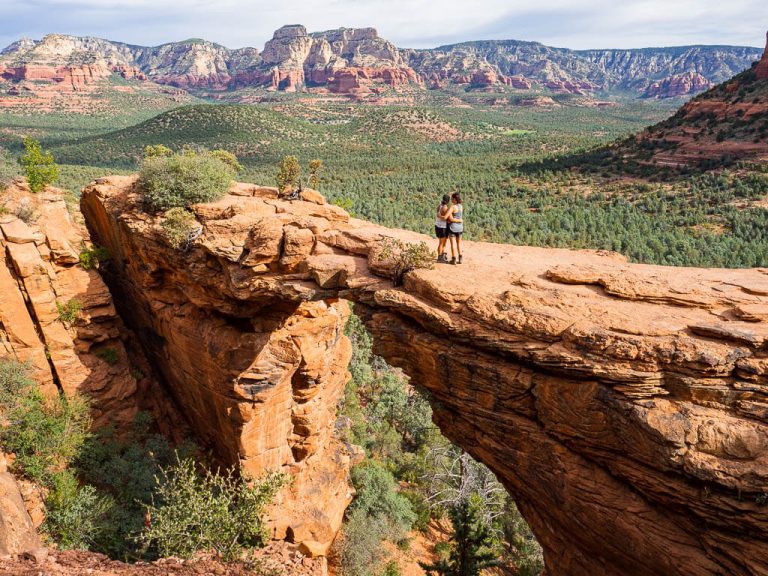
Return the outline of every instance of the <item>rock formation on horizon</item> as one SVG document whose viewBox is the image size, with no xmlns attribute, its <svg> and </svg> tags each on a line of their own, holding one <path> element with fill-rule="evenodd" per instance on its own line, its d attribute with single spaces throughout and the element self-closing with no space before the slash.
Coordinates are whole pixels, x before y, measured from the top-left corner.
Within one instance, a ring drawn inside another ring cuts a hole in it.
<svg viewBox="0 0 768 576">
<path fill-rule="evenodd" d="M 755 70 L 755 73 L 758 79 L 768 79 L 768 31 L 766 34 L 766 47 L 762 57 L 760 61 L 759 61 Z"/>
<path fill-rule="evenodd" d="M 105 275 L 127 324 L 141 333 L 144 349 L 181 404 L 193 430 L 212 443 L 222 458 L 240 462 L 252 473 L 276 464 L 299 477 L 297 492 L 288 498 L 282 534 L 322 553 L 329 527 L 338 526 L 347 495 L 337 492 L 350 461 L 329 432 L 349 353 L 342 329 L 347 299 L 353 301 L 373 335 L 375 352 L 406 371 L 414 384 L 431 392 L 434 419 L 445 435 L 490 467 L 509 490 L 544 548 L 548 573 L 574 576 L 738 574 L 754 576 L 768 572 L 765 494 L 768 483 L 768 276 L 764 270 L 692 269 L 630 264 L 616 253 L 523 247 L 466 242 L 467 262 L 460 267 L 413 270 L 398 288 L 390 281 L 396 262 L 384 246 L 384 237 L 417 243 L 427 237 L 355 220 L 318 196 L 309 201 L 278 200 L 276 189 L 238 183 L 219 202 L 192 206 L 203 232 L 186 252 L 171 247 L 163 236 L 159 218 L 143 213 L 133 177 L 111 177 L 87 187 L 80 202 L 93 238 L 108 246 L 113 258 Z"/>
<path fill-rule="evenodd" d="M 767 45 L 761 59 L 749 69 L 700 94 L 681 107 L 672 117 L 642 131 L 629 141 L 611 146 L 615 157 L 621 161 L 628 159 L 647 165 L 677 168 L 695 166 L 704 168 L 727 165 L 739 160 L 768 164 L 768 33 Z M 694 75 L 687 75 L 671 83 L 654 84 L 650 89 L 652 95 L 676 90 L 680 83 L 703 83 Z"/>
<path fill-rule="evenodd" d="M 38 41 L 21 39 L 0 52 L 0 92 L 15 98 L 26 92 L 34 94 L 47 90 L 67 94 L 89 91 L 115 74 L 126 79 L 206 92 L 254 87 L 291 92 L 312 89 L 359 96 L 377 93 L 386 88 L 398 90 L 446 87 L 453 84 L 486 89 L 496 86 L 508 86 L 525 91 L 535 84 L 558 93 L 584 94 L 597 90 L 624 90 L 653 98 L 692 95 L 743 70 L 760 55 L 757 49 L 738 47 L 700 46 L 630 50 L 596 50 L 578 51 L 548 47 L 538 43 L 509 40 L 470 42 L 424 50 L 401 49 L 379 36 L 374 28 L 345 28 L 309 34 L 303 25 L 287 25 L 277 30 L 261 52 L 255 48 L 229 49 L 211 42 L 193 39 L 148 48 L 94 38 L 51 34 Z"/>
</svg>

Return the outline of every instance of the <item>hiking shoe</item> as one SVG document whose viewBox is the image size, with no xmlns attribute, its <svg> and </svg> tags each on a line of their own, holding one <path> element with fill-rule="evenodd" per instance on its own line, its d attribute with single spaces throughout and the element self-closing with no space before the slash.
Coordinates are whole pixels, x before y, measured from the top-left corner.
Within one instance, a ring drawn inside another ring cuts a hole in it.
<svg viewBox="0 0 768 576">
<path fill-rule="evenodd" d="M 456 258 L 454 257 L 452 257 L 450 261 L 451 266 L 456 264 Z"/>
<path fill-rule="evenodd" d="M 458 257 L 457 264 L 461 264 L 462 262 L 462 255 L 459 255 Z"/>
</svg>

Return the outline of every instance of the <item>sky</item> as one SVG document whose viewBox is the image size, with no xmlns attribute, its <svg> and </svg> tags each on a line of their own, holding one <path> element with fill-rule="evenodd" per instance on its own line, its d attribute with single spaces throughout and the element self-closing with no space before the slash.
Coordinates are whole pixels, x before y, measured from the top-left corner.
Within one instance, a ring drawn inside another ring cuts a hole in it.
<svg viewBox="0 0 768 576">
<path fill-rule="evenodd" d="M 322 0 L 0 0 L 0 47 L 24 36 L 38 39 L 49 33 L 85 35 L 142 45 L 153 45 L 190 38 L 204 38 L 232 48 L 254 46 L 260 49 L 276 29 L 285 24 L 304 24 L 310 32 L 342 27 L 376 27 L 381 35 L 401 47 L 423 48 L 469 40 L 496 39 L 534 40 L 552 46 L 580 49 L 591 48 L 630 48 L 695 44 L 729 44 L 763 47 L 768 26 L 768 0 Z"/>
</svg>

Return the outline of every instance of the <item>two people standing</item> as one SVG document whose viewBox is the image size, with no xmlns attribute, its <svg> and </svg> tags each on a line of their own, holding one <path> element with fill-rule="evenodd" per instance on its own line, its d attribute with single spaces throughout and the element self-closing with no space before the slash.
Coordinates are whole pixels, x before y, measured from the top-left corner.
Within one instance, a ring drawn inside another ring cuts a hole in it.
<svg viewBox="0 0 768 576">
<path fill-rule="evenodd" d="M 438 256 L 437 261 L 443 263 L 458 264 L 462 264 L 461 238 L 463 231 L 463 207 L 461 198 L 458 192 L 452 194 L 443 196 L 441 204 L 438 208 L 435 223 L 435 232 L 439 241 L 437 250 Z M 452 258 L 449 263 L 446 252 L 446 245 L 450 240 L 450 245 Z"/>
</svg>

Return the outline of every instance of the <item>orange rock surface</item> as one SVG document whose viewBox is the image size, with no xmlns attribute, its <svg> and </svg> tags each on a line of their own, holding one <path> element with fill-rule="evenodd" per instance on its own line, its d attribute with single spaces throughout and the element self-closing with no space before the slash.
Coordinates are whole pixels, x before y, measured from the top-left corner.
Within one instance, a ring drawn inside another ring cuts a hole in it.
<svg viewBox="0 0 768 576">
<path fill-rule="evenodd" d="M 5 214 L 0 216 L 0 355 L 14 357 L 31 365 L 36 379 L 46 394 L 56 394 L 58 389 L 69 395 L 79 392 L 90 396 L 95 426 L 113 424 L 120 428 L 129 424 L 138 410 L 136 378 L 131 374 L 123 340 L 127 334 L 117 314 L 109 291 L 96 269 L 86 270 L 79 265 L 79 253 L 86 245 L 87 233 L 71 219 L 62 192 L 51 188 L 37 194 L 31 194 L 24 185 L 15 185 L 3 194 Z M 76 303 L 80 309 L 73 323 L 61 321 L 59 309 L 70 302 Z M 15 215 L 21 207 L 27 215 L 25 221 Z"/>
<path fill-rule="evenodd" d="M 343 381 L 348 347 L 341 330 L 346 312 L 341 298 L 354 300 L 374 336 L 376 351 L 431 393 L 435 420 L 445 434 L 491 468 L 511 492 L 544 549 L 548 573 L 569 575 L 764 574 L 768 571 L 768 523 L 764 501 L 768 486 L 768 404 L 766 400 L 768 271 L 670 268 L 630 264 L 616 254 L 465 242 L 466 263 L 411 271 L 397 288 L 389 278 L 395 263 L 381 247 L 386 236 L 410 242 L 429 238 L 356 220 L 334 206 L 277 199 L 276 190 L 238 183 L 222 201 L 193 207 L 203 231 L 187 252 L 176 251 L 163 238 L 159 217 L 142 213 L 132 177 L 113 177 L 85 189 L 81 203 L 91 233 L 114 252 L 110 284 L 123 286 L 125 319 L 142 330 L 146 347 L 173 386 L 197 430 L 231 459 L 241 459 L 251 472 L 275 465 L 294 471 L 308 496 L 297 505 L 326 512 L 319 522 L 310 513 L 286 527 L 288 537 L 321 539 L 338 512 L 346 460 L 328 430 Z M 337 473 L 315 473 L 313 464 L 336 467 Z"/>
</svg>

